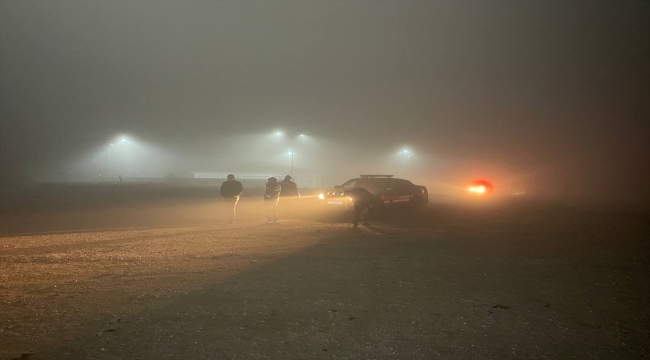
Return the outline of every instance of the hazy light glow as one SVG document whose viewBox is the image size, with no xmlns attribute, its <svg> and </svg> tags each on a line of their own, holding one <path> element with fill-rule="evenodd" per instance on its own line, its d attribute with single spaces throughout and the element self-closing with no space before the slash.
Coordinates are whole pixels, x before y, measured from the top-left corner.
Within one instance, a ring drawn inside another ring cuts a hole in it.
<svg viewBox="0 0 650 360">
<path fill-rule="evenodd" d="M 475 193 L 482 194 L 486 192 L 486 190 L 485 186 L 473 186 L 469 188 L 469 191 Z"/>
<path fill-rule="evenodd" d="M 295 133 L 288 133 L 288 134 L 283 131 L 279 130 L 277 130 L 271 134 L 271 136 L 278 137 L 286 137 L 290 139 L 300 138 L 301 139 L 305 139 L 310 137 L 304 133 L 300 133 L 296 135 Z"/>
<path fill-rule="evenodd" d="M 133 135 L 118 134 L 105 142 L 98 144 L 93 148 L 89 148 L 71 160 L 69 164 L 63 167 L 64 171 L 74 175 L 74 181 L 96 180 L 109 181 L 118 181 L 118 176 L 122 176 L 125 181 L 150 181 L 155 178 L 161 178 L 171 171 L 175 170 L 175 164 L 183 161 L 179 155 L 166 148 L 145 141 Z"/>
<path fill-rule="evenodd" d="M 494 186 L 489 182 L 485 180 L 478 180 L 469 184 L 467 190 L 470 193 L 478 195 L 485 195 L 490 194 L 493 192 Z"/>
<path fill-rule="evenodd" d="M 304 173 L 322 174 L 322 186 L 341 183 L 360 174 L 394 174 L 428 187 L 433 195 L 444 191 L 455 196 L 481 198 L 468 190 L 477 175 L 495 181 L 496 188 L 486 185 L 485 196 L 508 194 L 523 188 L 532 196 L 554 199 L 650 203 L 650 169 L 649 132 L 648 80 L 650 53 L 642 48 L 650 42 L 647 1 L 577 2 L 492 1 L 254 2 L 192 1 L 188 7 L 172 1 L 97 1 L 73 7 L 69 1 L 2 1 L 0 18 L 1 68 L 0 95 L 0 170 L 3 179 L 72 179 L 107 171 L 109 148 L 114 171 L 138 173 L 147 171 L 172 172 L 183 178 L 199 171 L 287 168 L 292 147 L 297 178 Z M 39 61 L 38 52 L 46 44 L 56 44 L 49 61 Z M 16 90 L 20 82 L 40 91 Z"/>
<path fill-rule="evenodd" d="M 134 144 L 135 138 L 129 135 L 123 134 L 118 134 L 115 138 L 111 139 L 111 144 L 118 146 L 121 144 Z"/>
</svg>

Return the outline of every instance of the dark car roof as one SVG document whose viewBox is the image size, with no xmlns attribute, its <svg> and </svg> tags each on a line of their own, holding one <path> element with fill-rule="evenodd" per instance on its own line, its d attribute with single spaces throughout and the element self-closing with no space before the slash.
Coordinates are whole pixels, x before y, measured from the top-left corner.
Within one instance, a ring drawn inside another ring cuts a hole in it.
<svg viewBox="0 0 650 360">
<path fill-rule="evenodd" d="M 358 178 L 354 178 L 347 181 L 346 182 L 354 180 L 361 181 L 366 181 L 371 182 L 375 181 L 379 182 L 382 181 L 387 182 L 392 180 L 407 181 L 409 180 L 399 178 L 389 177 L 391 178 L 385 177 L 360 177 Z"/>
<path fill-rule="evenodd" d="M 366 177 L 361 177 L 359 178 L 354 178 L 347 181 L 343 185 L 353 181 L 357 182 L 352 186 L 356 188 L 358 187 L 367 188 L 373 190 L 379 190 L 378 187 L 385 187 L 394 186 L 396 182 L 404 182 L 412 184 L 410 181 L 402 179 L 391 178 L 381 177 L 374 177 L 370 178 Z"/>
</svg>

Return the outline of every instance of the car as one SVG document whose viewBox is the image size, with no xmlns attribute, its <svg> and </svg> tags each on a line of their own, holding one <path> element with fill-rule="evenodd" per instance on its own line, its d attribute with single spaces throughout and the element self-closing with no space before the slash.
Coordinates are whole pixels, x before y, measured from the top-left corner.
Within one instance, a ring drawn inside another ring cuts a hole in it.
<svg viewBox="0 0 650 360">
<path fill-rule="evenodd" d="M 349 180 L 341 185 L 319 194 L 319 199 L 322 205 L 326 207 L 353 208 L 354 206 L 350 198 L 345 195 L 345 191 L 354 188 L 363 188 L 372 193 L 376 201 L 376 205 L 386 208 L 391 207 L 407 207 L 418 211 L 428 203 L 428 191 L 425 186 L 417 185 L 408 180 L 395 178 L 391 175 L 360 175 L 360 177 Z"/>
</svg>

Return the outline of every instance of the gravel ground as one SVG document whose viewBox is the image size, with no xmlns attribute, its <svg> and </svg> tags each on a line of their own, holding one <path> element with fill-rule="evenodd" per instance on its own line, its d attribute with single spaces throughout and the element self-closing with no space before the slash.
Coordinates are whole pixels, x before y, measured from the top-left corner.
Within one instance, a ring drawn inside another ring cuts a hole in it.
<svg viewBox="0 0 650 360">
<path fill-rule="evenodd" d="M 252 210 L 236 225 L 223 225 L 200 218 L 200 225 L 183 227 L 171 221 L 178 215 L 158 216 L 160 228 L 75 232 L 58 228 L 62 233 L 0 237 L 0 359 L 485 359 L 641 359 L 650 357 L 648 294 L 650 222 L 647 213 L 593 210 L 538 205 L 466 208 L 439 204 L 416 216 L 386 213 L 371 226 L 355 229 L 331 216 L 311 215 L 266 226 Z M 128 211 L 147 212 L 140 208 L 120 211 L 113 217 L 100 213 L 104 222 L 76 224 L 81 229 L 111 226 L 111 219 L 135 218 Z M 149 216 L 144 223 L 112 222 L 116 225 L 154 225 Z M 13 223 L 2 232 L 24 232 Z M 21 214 L 24 224 L 29 224 L 29 214 Z"/>
</svg>

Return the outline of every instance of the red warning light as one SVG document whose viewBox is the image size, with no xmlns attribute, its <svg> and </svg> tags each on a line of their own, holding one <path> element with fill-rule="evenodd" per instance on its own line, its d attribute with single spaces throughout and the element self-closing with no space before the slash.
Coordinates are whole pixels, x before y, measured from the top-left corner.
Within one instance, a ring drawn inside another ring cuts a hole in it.
<svg viewBox="0 0 650 360">
<path fill-rule="evenodd" d="M 467 191 L 472 194 L 481 195 L 489 194 L 493 192 L 494 190 L 494 186 L 489 182 L 485 180 L 476 180 L 467 185 Z"/>
</svg>

